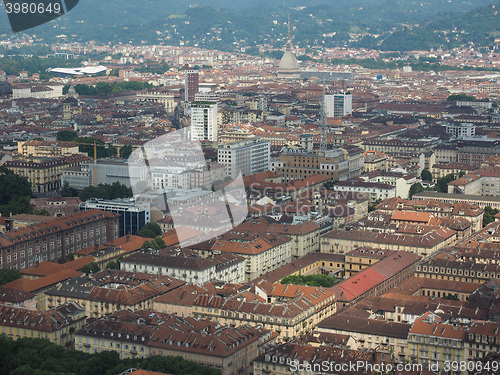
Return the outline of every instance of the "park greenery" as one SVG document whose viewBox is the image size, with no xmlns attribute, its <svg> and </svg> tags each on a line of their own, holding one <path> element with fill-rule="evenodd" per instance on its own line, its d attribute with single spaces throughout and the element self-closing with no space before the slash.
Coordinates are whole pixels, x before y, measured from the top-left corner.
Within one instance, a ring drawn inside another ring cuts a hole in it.
<svg viewBox="0 0 500 375">
<path fill-rule="evenodd" d="M 499 213 L 500 212 L 499 210 L 495 208 L 495 209 L 490 206 L 486 206 L 484 209 L 483 220 L 483 226 L 486 226 L 491 223 L 495 221 L 495 215 Z"/>
<path fill-rule="evenodd" d="M 68 130 L 62 130 L 57 133 L 56 140 L 66 142 L 72 142 L 79 145 L 79 151 L 85 153 L 90 157 L 94 157 L 94 141 L 96 144 L 97 158 L 106 158 L 115 156 L 118 153 L 115 147 L 111 145 L 106 146 L 104 142 L 100 139 L 91 137 L 80 137 L 77 132 Z"/>
<path fill-rule="evenodd" d="M 110 83 L 106 82 L 99 82 L 95 85 L 78 84 L 74 86 L 75 90 L 79 95 L 84 96 L 108 96 L 108 95 L 126 91 L 138 91 L 151 88 L 154 86 L 150 83 L 137 81 L 121 81 L 117 82 Z M 63 92 L 65 95 L 68 91 L 70 86 L 68 85 L 63 88 Z"/>
<path fill-rule="evenodd" d="M 87 264 L 80 270 L 86 274 L 90 274 L 99 272 L 100 270 L 100 269 L 99 265 L 94 262 Z"/>
<path fill-rule="evenodd" d="M 96 187 L 92 186 L 85 187 L 80 193 L 80 200 L 85 201 L 91 198 L 98 198 L 110 200 L 114 199 L 129 198 L 133 196 L 132 188 L 120 183 L 117 181 L 111 184 L 100 184 Z"/>
<path fill-rule="evenodd" d="M 454 94 L 447 97 L 447 101 L 473 101 L 477 100 L 477 98 L 473 96 L 465 94 L 461 93 L 463 94 Z"/>
<path fill-rule="evenodd" d="M 448 183 L 455 180 L 455 178 L 453 174 L 448 174 L 448 175 L 438 178 L 437 181 L 436 185 L 435 190 L 439 192 L 446 193 L 448 192 Z"/>
<path fill-rule="evenodd" d="M 0 285 L 3 285 L 20 278 L 22 277 L 21 273 L 16 269 L 10 269 L 6 268 L 8 269 L 0 269 Z"/>
<path fill-rule="evenodd" d="M 71 187 L 68 181 L 65 181 L 62 186 L 61 188 L 61 192 L 60 193 L 62 197 L 76 197 L 79 195 L 77 189 Z"/>
<path fill-rule="evenodd" d="M 412 199 L 413 195 L 419 193 L 423 191 L 424 189 L 421 183 L 416 183 L 412 185 L 409 190 L 409 199 Z"/>
<path fill-rule="evenodd" d="M 155 252 L 162 249 L 166 248 L 166 245 L 163 239 L 160 236 L 156 236 L 152 241 L 145 241 L 140 249 L 144 252 Z"/>
<path fill-rule="evenodd" d="M 154 238 L 161 235 L 162 233 L 161 227 L 156 223 L 152 222 L 146 224 L 139 230 L 135 233 L 135 235 L 148 238 Z"/>
<path fill-rule="evenodd" d="M 165 356 L 158 356 L 143 358 L 131 358 L 120 360 L 118 353 L 111 351 L 107 351 L 91 354 L 65 348 L 42 339 L 22 338 L 15 341 L 4 335 L 0 335 L 0 373 L 14 375 L 117 375 L 131 368 L 135 368 L 176 375 L 220 375 L 220 370 L 185 360 L 181 357 Z"/>
<path fill-rule="evenodd" d="M 315 275 L 291 275 L 286 277 L 281 280 L 281 284 L 288 284 L 303 285 L 314 286 L 331 287 L 340 281 L 336 277 L 332 277 L 324 274 L 317 274 Z"/>
<path fill-rule="evenodd" d="M 32 192 L 31 185 L 27 179 L 14 173 L 10 170 L 2 166 L 0 168 L 0 213 L 5 216 L 14 215 L 24 213 L 32 213 L 32 208 L 30 203 L 30 199 L 32 196 Z"/>
<path fill-rule="evenodd" d="M 424 181 L 432 181 L 432 173 L 427 169 L 423 169 L 421 173 L 421 179 Z"/>
</svg>

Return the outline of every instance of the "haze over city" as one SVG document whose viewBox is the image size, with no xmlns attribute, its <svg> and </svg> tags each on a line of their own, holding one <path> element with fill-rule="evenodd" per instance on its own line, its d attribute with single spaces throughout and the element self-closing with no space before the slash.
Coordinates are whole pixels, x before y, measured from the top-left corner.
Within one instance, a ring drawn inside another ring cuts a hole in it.
<svg viewBox="0 0 500 375">
<path fill-rule="evenodd" d="M 0 334 L 0 374 L 77 375 L 145 375 L 426 374 L 498 374 L 500 362 L 500 26 L 499 3 L 488 1 L 333 0 L 252 2 L 217 0 L 192 3 L 163 1 L 5 0 L 0 9 Z"/>
</svg>

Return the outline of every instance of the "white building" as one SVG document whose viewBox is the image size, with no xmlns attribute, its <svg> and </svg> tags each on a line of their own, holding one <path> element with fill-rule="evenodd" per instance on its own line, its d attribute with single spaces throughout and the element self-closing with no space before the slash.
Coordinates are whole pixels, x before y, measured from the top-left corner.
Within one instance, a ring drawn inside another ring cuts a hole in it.
<svg viewBox="0 0 500 375">
<path fill-rule="evenodd" d="M 360 177 L 366 182 L 388 184 L 396 188 L 395 193 L 396 196 L 405 199 L 409 199 L 409 192 L 412 185 L 421 181 L 414 174 L 395 171 L 394 169 L 390 171 L 374 171 Z"/>
<path fill-rule="evenodd" d="M 151 205 L 147 202 L 137 202 L 133 199 L 120 199 L 108 200 L 97 198 L 92 198 L 85 202 L 81 203 L 79 207 L 80 211 L 96 209 L 116 213 L 120 215 L 119 222 L 120 237 L 128 234 L 133 234 L 139 230 L 145 225 L 151 221 Z"/>
<path fill-rule="evenodd" d="M 189 250 L 180 250 L 176 253 L 158 255 L 142 253 L 136 253 L 120 261 L 120 265 L 122 270 L 133 272 L 137 272 L 168 276 L 183 280 L 190 283 L 201 285 L 213 281 L 220 281 L 238 284 L 245 282 L 245 258 L 241 256 L 226 252 L 219 254 L 215 254 L 204 258 L 191 254 Z"/>
<path fill-rule="evenodd" d="M 15 99 L 27 98 L 44 99 L 53 99 L 61 97 L 63 94 L 63 85 L 44 85 L 46 86 L 38 85 L 37 86 L 31 85 L 19 85 L 12 88 L 12 98 Z"/>
<path fill-rule="evenodd" d="M 450 123 L 446 124 L 446 133 L 450 134 L 452 137 L 459 138 L 471 137 L 475 136 L 475 125 L 471 123 Z"/>
<path fill-rule="evenodd" d="M 218 125 L 218 105 L 214 102 L 191 102 L 191 140 L 200 140 L 217 141 Z"/>
<path fill-rule="evenodd" d="M 254 174 L 260 172 L 269 170 L 270 154 L 270 142 L 257 139 L 252 139 L 239 142 L 230 143 L 219 145 L 218 154 L 218 163 L 225 165 L 227 176 L 233 179 L 237 177 L 240 171 L 243 176 Z"/>
<path fill-rule="evenodd" d="M 169 186 L 174 187 L 181 189 L 191 189 L 191 174 L 185 168 L 181 167 L 156 167 L 152 172 L 152 181 L 153 189 L 162 189 Z"/>
<path fill-rule="evenodd" d="M 342 181 L 337 183 L 333 186 L 332 190 L 336 191 L 353 193 L 354 194 L 358 193 L 359 194 L 365 195 L 370 198 L 371 202 L 374 202 L 378 200 L 382 200 L 395 197 L 396 195 L 396 187 L 386 183 L 372 182 L 368 182 L 356 180 L 348 180 L 346 181 Z"/>
<path fill-rule="evenodd" d="M 324 101 L 325 109 L 327 118 L 338 117 L 343 117 L 352 114 L 352 94 L 348 93 L 334 93 L 330 94 L 325 94 Z"/>
</svg>

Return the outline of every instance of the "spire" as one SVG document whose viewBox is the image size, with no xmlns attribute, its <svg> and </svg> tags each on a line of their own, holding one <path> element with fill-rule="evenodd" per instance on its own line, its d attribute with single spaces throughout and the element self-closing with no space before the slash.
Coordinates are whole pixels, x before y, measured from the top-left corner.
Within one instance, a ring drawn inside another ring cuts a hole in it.
<svg viewBox="0 0 500 375">
<path fill-rule="evenodd" d="M 290 10 L 288 13 L 288 25 L 287 23 L 288 32 L 287 41 L 285 45 L 285 51 L 292 51 L 293 48 L 292 47 L 291 28 L 290 14 Z"/>
<path fill-rule="evenodd" d="M 291 29 L 290 14 L 290 10 L 288 13 L 288 41 L 291 41 Z"/>
</svg>

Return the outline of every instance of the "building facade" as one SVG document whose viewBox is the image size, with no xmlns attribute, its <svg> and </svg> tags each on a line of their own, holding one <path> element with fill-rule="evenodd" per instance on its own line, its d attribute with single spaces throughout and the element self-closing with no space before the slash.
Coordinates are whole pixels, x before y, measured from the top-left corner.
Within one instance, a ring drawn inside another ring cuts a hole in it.
<svg viewBox="0 0 500 375">
<path fill-rule="evenodd" d="M 324 99 L 324 104 L 327 118 L 336 117 L 343 117 L 352 114 L 352 94 L 348 93 L 334 93 L 330 94 L 325 94 Z"/>
<path fill-rule="evenodd" d="M 191 102 L 191 140 L 200 140 L 217 141 L 218 133 L 218 105 L 214 102 L 205 101 L 203 102 Z"/>
<path fill-rule="evenodd" d="M 63 259 L 72 253 L 87 247 L 111 241 L 118 237 L 119 229 L 119 217 L 113 213 L 96 210 L 91 210 L 62 218 L 58 218 L 48 222 L 0 234 L 0 268 L 12 268 L 23 269 L 31 266 L 38 262 L 50 260 L 58 261 Z"/>
<path fill-rule="evenodd" d="M 119 214 L 119 237 L 123 236 L 127 234 L 134 234 L 144 226 L 151 221 L 151 212 L 150 203 L 146 202 L 137 202 L 132 199 L 124 199 L 108 200 L 93 198 L 79 205 L 80 210 L 92 210 L 96 209 Z"/>
<path fill-rule="evenodd" d="M 257 139 L 250 140 L 232 143 L 227 143 L 219 146 L 218 153 L 218 163 L 222 164 L 226 166 L 226 173 L 228 177 L 236 178 L 240 172 L 244 176 L 254 174 L 260 172 L 269 170 L 270 154 L 270 142 Z"/>
</svg>

